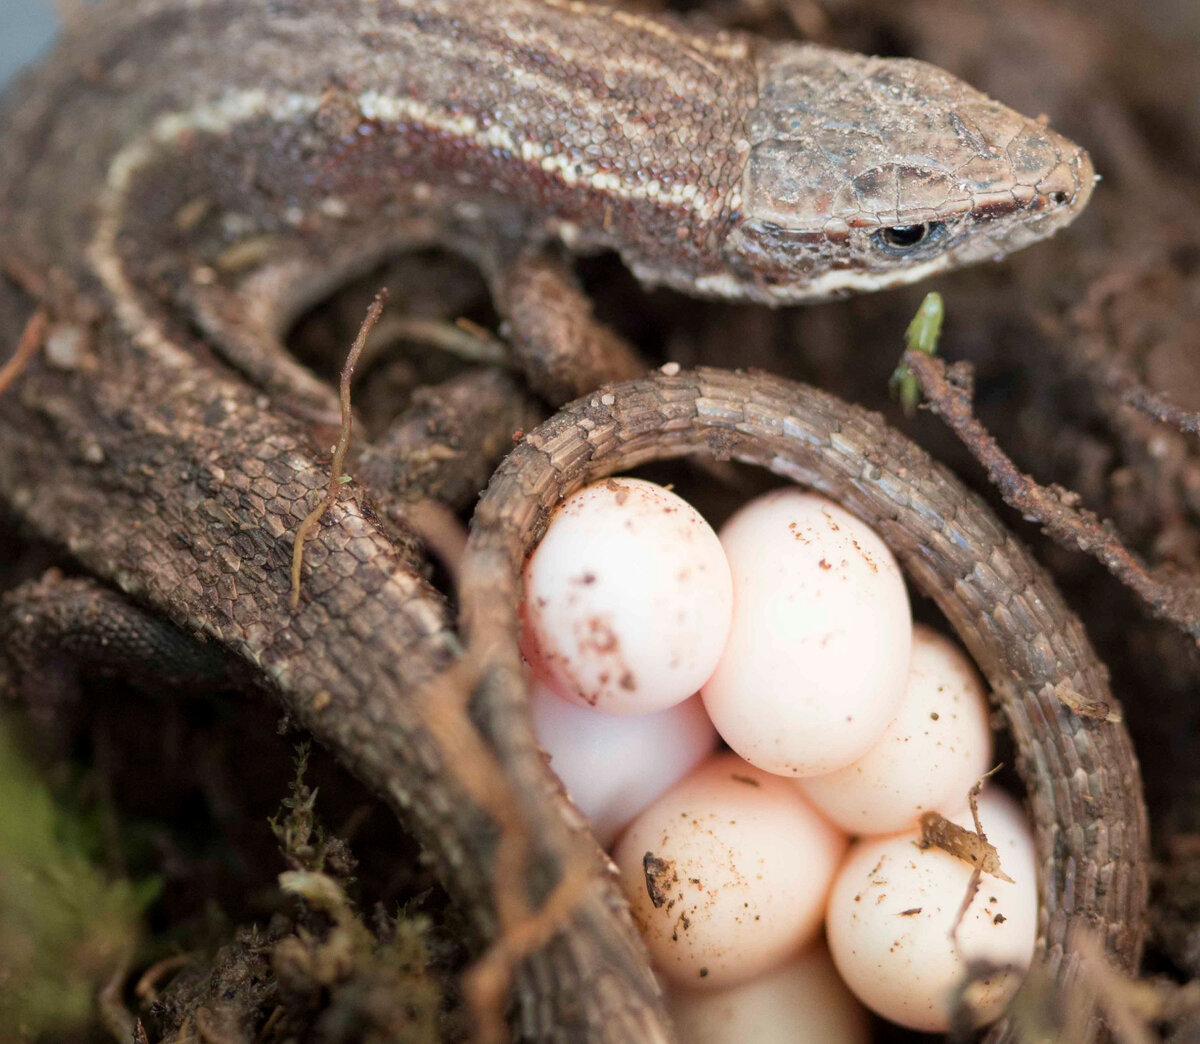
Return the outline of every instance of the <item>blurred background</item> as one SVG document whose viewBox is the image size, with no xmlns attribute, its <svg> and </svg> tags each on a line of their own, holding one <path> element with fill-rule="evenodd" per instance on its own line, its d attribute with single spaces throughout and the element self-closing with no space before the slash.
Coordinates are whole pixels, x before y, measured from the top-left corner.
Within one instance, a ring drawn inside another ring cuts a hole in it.
<svg viewBox="0 0 1200 1044">
<path fill-rule="evenodd" d="M 56 29 L 58 20 L 52 0 L 0 0 L 0 87 L 4 86 L 18 69 L 38 57 L 48 46 Z"/>
<path fill-rule="evenodd" d="M 974 366 L 976 410 L 1008 454 L 1043 483 L 1058 483 L 1116 526 L 1148 563 L 1178 568 L 1188 584 L 1200 584 L 1200 440 L 1141 416 L 1120 397 L 1123 380 L 1145 384 L 1200 416 L 1200 2 L 1192 0 L 618 0 L 637 9 L 703 10 L 712 19 L 779 37 L 798 36 L 870 53 L 917 56 L 941 65 L 1023 112 L 1047 114 L 1055 128 L 1088 147 L 1104 179 L 1087 212 L 1068 233 L 1006 261 L 938 279 L 949 309 L 943 351 Z M 139 695 L 100 679 L 42 742 L 57 754 L 56 796 L 73 784 L 104 865 L 132 884 L 106 906 L 88 899 L 78 909 L 127 909 L 125 933 L 145 932 L 132 973 L 161 991 L 154 1041 L 225 988 L 261 1025 L 271 1013 L 272 952 L 280 936 L 256 931 L 285 909 L 274 885 L 283 846 L 265 824 L 283 800 L 298 804 L 293 735 L 279 735 L 273 707 L 217 693 L 206 697 Z M 1051 570 L 1108 665 L 1141 757 L 1152 825 L 1154 892 L 1145 970 L 1180 982 L 1200 977 L 1200 652 L 1178 629 L 1159 621 L 1091 559 L 1053 544 L 999 501 L 977 465 L 930 413 L 905 419 L 886 395 L 904 329 L 929 285 L 811 307 L 775 311 L 643 292 L 613 256 L 585 259 L 579 271 L 601 314 L 656 362 L 752 366 L 808 381 L 877 410 L 978 488 Z M 406 911 L 389 936 L 427 955 L 434 982 L 407 986 L 409 998 L 426 989 L 454 1015 L 456 971 L 464 961 L 461 920 L 383 808 L 322 751 L 313 751 L 308 771 L 321 796 L 319 817 L 353 845 L 355 895 L 364 910 Z M 454 258 L 421 254 L 398 258 L 389 278 L 399 315 L 428 298 L 438 319 L 495 323 L 481 280 Z M 374 271 L 298 320 L 290 342 L 304 360 L 333 376 L 381 276 Z M 46 1044 L 86 1044 L 110 1040 L 90 1019 L 90 981 L 108 974 L 70 962 L 63 946 L 42 948 L 47 1001 L 59 1019 Z M 0 0 L 0 87 L 48 48 L 60 10 L 81 0 Z M 447 377 L 420 368 L 440 353 L 382 361 L 358 401 L 379 431 L 417 386 Z M 708 473 L 680 471 L 645 476 L 672 483 L 716 523 L 764 477 L 739 471 L 733 486 L 719 487 Z M 0 592 L 61 562 L 0 515 Z M 5 938 L 3 812 L 30 806 L 0 776 L 0 961 L 16 948 Z M 165 959 L 180 952 L 196 955 L 188 975 L 168 982 Z M 78 1016 L 68 1031 L 61 1016 L 68 986 L 79 992 Z M 99 931 L 114 939 L 113 921 L 93 916 L 80 953 Z M 1171 1041 L 1200 1041 L 1200 1015 Z M 69 820 L 61 797 L 47 831 Z M 921 619 L 938 622 L 931 605 L 920 604 Z M 293 924 L 275 921 L 290 946 Z M 297 1007 L 299 1021 L 322 1014 Z"/>
</svg>

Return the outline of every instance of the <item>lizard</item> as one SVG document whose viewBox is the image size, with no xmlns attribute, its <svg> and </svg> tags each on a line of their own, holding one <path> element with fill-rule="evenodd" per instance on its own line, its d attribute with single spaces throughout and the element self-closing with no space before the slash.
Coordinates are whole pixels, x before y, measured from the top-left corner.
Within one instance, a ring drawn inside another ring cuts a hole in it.
<svg viewBox="0 0 1200 1044">
<path fill-rule="evenodd" d="M 301 608 L 287 611 L 289 538 L 326 483 L 320 433 L 333 414 L 333 393 L 284 352 L 280 333 L 305 302 L 399 247 L 432 242 L 473 258 L 487 276 L 528 381 L 552 402 L 642 372 L 637 356 L 594 321 L 559 252 L 614 248 L 642 281 L 776 305 L 888 286 L 1008 252 L 1066 225 L 1088 201 L 1094 174 L 1083 150 L 930 66 L 783 43 L 570 0 L 415 2 L 128 0 L 83 11 L 51 59 L 8 96 L 0 117 L 0 339 L 13 344 L 31 314 L 51 317 L 44 350 L 0 399 L 0 502 L 29 532 L 61 549 L 105 590 L 46 584 L 8 605 L 18 653 L 23 634 L 66 635 L 90 620 L 105 648 L 139 647 L 156 617 L 172 622 L 177 641 L 154 646 L 183 661 L 201 638 L 372 786 L 424 840 L 484 942 L 502 938 L 494 884 L 502 837 L 414 698 L 460 661 L 461 646 L 448 605 L 362 497 L 339 501 L 309 545 Z M 598 870 L 548 948 L 518 953 L 515 1028 L 537 1039 L 667 1040 L 669 1032 L 643 953 L 611 882 Z M 552 894 L 570 842 L 525 721 L 484 684 L 472 706 L 530 831 L 527 907 Z"/>
<path fill-rule="evenodd" d="M 1006 255 L 1065 226 L 1087 205 L 1095 177 L 1087 151 L 927 63 L 873 58 L 795 42 L 776 43 L 573 0 L 384 0 L 372 4 L 130 0 L 90 10 L 47 68 L 12 99 L 2 176 L 8 233 L 56 255 L 85 253 L 88 269 L 116 304 L 127 336 L 171 342 L 163 307 L 185 310 L 226 360 L 273 393 L 287 392 L 319 413 L 330 393 L 279 350 L 278 333 L 304 300 L 401 243 L 433 242 L 463 253 L 481 266 L 510 325 L 514 350 L 537 388 L 558 401 L 642 369 L 630 352 L 601 333 L 549 247 L 559 243 L 576 252 L 614 249 L 642 282 L 702 295 L 782 305 L 895 286 L 962 265 Z M 31 175 L 40 164 L 52 165 L 68 194 Z"/>
</svg>

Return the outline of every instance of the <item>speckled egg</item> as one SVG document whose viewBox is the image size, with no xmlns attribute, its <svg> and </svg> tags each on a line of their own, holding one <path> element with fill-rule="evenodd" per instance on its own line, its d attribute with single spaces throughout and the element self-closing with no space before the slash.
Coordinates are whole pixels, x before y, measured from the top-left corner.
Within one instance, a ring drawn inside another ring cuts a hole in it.
<svg viewBox="0 0 1200 1044">
<path fill-rule="evenodd" d="M 845 837 L 811 808 L 791 781 L 763 772 L 731 754 L 718 754 L 657 800 L 631 824 L 618 843 L 614 855 L 633 914 L 660 973 L 673 982 L 694 987 L 713 987 L 747 981 L 798 952 L 818 934 L 826 893 L 845 846 Z"/>
<path fill-rule="evenodd" d="M 991 766 L 993 744 L 984 685 L 970 660 L 953 642 L 929 628 L 918 624 L 914 629 L 907 684 L 895 716 L 880 739 L 857 761 L 831 774 L 798 780 L 798 784 L 812 803 L 839 826 L 851 834 L 883 834 L 914 828 L 921 813 L 932 809 L 945 813 L 963 806 L 971 787 Z"/>
<path fill-rule="evenodd" d="M 957 931 L 957 946 L 950 934 L 966 894 L 972 866 L 939 848 L 919 849 L 917 832 L 860 840 L 851 847 L 830 894 L 825 925 L 831 954 L 842 978 L 862 1002 L 886 1019 L 923 1032 L 946 1032 L 950 1027 L 955 996 L 964 981 L 968 961 L 987 961 L 997 969 L 973 985 L 969 995 L 979 1025 L 997 1019 L 1019 986 L 1035 948 L 1038 904 L 1033 836 L 1021 808 L 1006 795 L 992 787 L 978 799 L 982 829 L 997 850 L 1001 869 L 1012 881 L 986 874 Z M 961 826 L 973 828 L 969 810 L 948 817 Z"/>
<path fill-rule="evenodd" d="M 613 714 L 651 713 L 684 701 L 698 690 L 715 668 L 728 632 L 732 609 L 732 583 L 724 552 L 712 528 L 689 504 L 664 488 L 642 480 L 613 477 L 586 487 L 567 499 L 555 512 L 547 531 L 526 565 L 522 649 L 533 668 L 567 699 Z"/>
<path fill-rule="evenodd" d="M 911 616 L 903 575 L 889 550 L 867 525 L 824 497 L 789 487 L 755 499 L 734 515 L 720 535 L 732 570 L 736 607 L 729 637 L 717 669 L 702 690 L 703 700 L 721 736 L 741 757 L 773 773 L 802 777 L 830 773 L 860 758 L 880 737 L 895 714 L 905 687 L 911 643 Z"/>
<path fill-rule="evenodd" d="M 712 753 L 718 738 L 698 696 L 656 713 L 640 715 L 611 715 L 566 701 L 540 681 L 531 686 L 531 711 L 537 736 L 573 802 L 588 819 L 600 845 L 607 847 L 641 811 Z"/>
<path fill-rule="evenodd" d="M 680 1044 L 867 1044 L 871 1038 L 870 1017 L 841 980 L 823 943 L 818 942 L 800 955 L 746 983 L 721 989 L 699 990 L 676 986 L 667 989 L 666 1000 Z"/>
</svg>

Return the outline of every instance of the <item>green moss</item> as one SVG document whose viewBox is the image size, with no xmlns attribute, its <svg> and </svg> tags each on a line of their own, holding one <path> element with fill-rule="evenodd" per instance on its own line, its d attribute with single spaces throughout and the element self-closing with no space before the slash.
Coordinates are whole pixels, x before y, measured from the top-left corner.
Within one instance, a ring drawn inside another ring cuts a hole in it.
<svg viewBox="0 0 1200 1044">
<path fill-rule="evenodd" d="M 93 1021 L 96 992 L 133 956 L 142 932 L 142 913 L 158 892 L 158 881 L 135 882 L 109 877 L 92 857 L 95 826 L 82 811 L 59 804 L 19 746 L 12 717 L 0 716 L 0 1038 L 31 1040 L 41 1035 L 62 1034 Z"/>
</svg>

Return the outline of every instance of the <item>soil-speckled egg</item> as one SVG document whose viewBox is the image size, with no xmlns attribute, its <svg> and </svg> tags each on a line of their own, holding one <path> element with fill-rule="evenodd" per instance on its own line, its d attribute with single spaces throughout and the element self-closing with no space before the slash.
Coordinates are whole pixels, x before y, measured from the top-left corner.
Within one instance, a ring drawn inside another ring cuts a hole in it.
<svg viewBox="0 0 1200 1044">
<path fill-rule="evenodd" d="M 667 1003 L 680 1044 L 866 1044 L 871 1038 L 870 1017 L 840 979 L 823 943 L 818 943 L 790 961 L 743 984 L 714 990 L 696 990 L 683 987 L 667 988 Z"/>
<path fill-rule="evenodd" d="M 652 713 L 680 702 L 695 693 L 715 668 L 728 631 L 732 608 L 732 584 L 724 552 L 712 528 L 687 502 L 660 486 L 637 479 L 611 478 L 582 489 L 562 502 L 526 567 L 522 649 L 534 670 L 548 679 L 555 691 L 583 705 L 618 714 Z"/>
<path fill-rule="evenodd" d="M 610 715 L 563 700 L 541 681 L 535 681 L 531 693 L 531 710 L 538 739 L 550 757 L 550 766 L 558 775 L 576 806 L 586 815 L 599 842 L 606 848 L 633 818 L 704 759 L 716 747 L 717 737 L 698 696 L 656 713 L 641 715 Z"/>
<path fill-rule="evenodd" d="M 911 643 L 911 615 L 903 577 L 890 551 L 868 526 L 828 499 L 795 489 L 784 489 L 756 499 L 733 516 L 720 533 L 733 575 L 735 610 L 729 636 L 718 667 L 701 692 L 719 734 L 743 758 L 772 773 L 811 777 L 837 770 L 859 758 L 879 739 L 894 715 L 904 689 Z"/>
<path fill-rule="evenodd" d="M 878 742 L 857 761 L 831 774 L 798 780 L 798 784 L 812 803 L 841 828 L 852 834 L 883 834 L 914 828 L 921 814 L 932 809 L 945 813 L 963 806 L 970 788 L 991 767 L 992 739 L 984 687 L 972 663 L 954 643 L 931 629 L 918 624 L 914 629 L 907 685 L 895 717 Z"/>
<path fill-rule="evenodd" d="M 795 954 L 817 935 L 827 890 L 845 847 L 845 837 L 811 808 L 791 781 L 760 771 L 731 754 L 717 754 L 656 801 L 631 824 L 618 843 L 614 855 L 633 914 L 661 975 L 683 985 L 713 987 L 746 981 Z"/>
<path fill-rule="evenodd" d="M 1000 867 L 1012 883 L 986 873 L 957 931 L 957 947 L 950 934 L 967 891 L 972 866 L 938 848 L 919 849 L 917 832 L 860 840 L 851 847 L 830 893 L 826 921 L 829 948 L 842 978 L 861 1001 L 883 1017 L 916 1030 L 945 1033 L 950 1027 L 955 996 L 963 983 L 968 961 L 989 962 L 998 970 L 973 985 L 968 997 L 981 1025 L 998 1017 L 1017 989 L 1032 958 L 1036 938 L 1038 902 L 1033 837 L 1022 810 L 1006 795 L 992 788 L 978 799 L 981 827 L 999 855 Z M 974 829 L 969 809 L 948 817 L 961 826 Z"/>
</svg>

